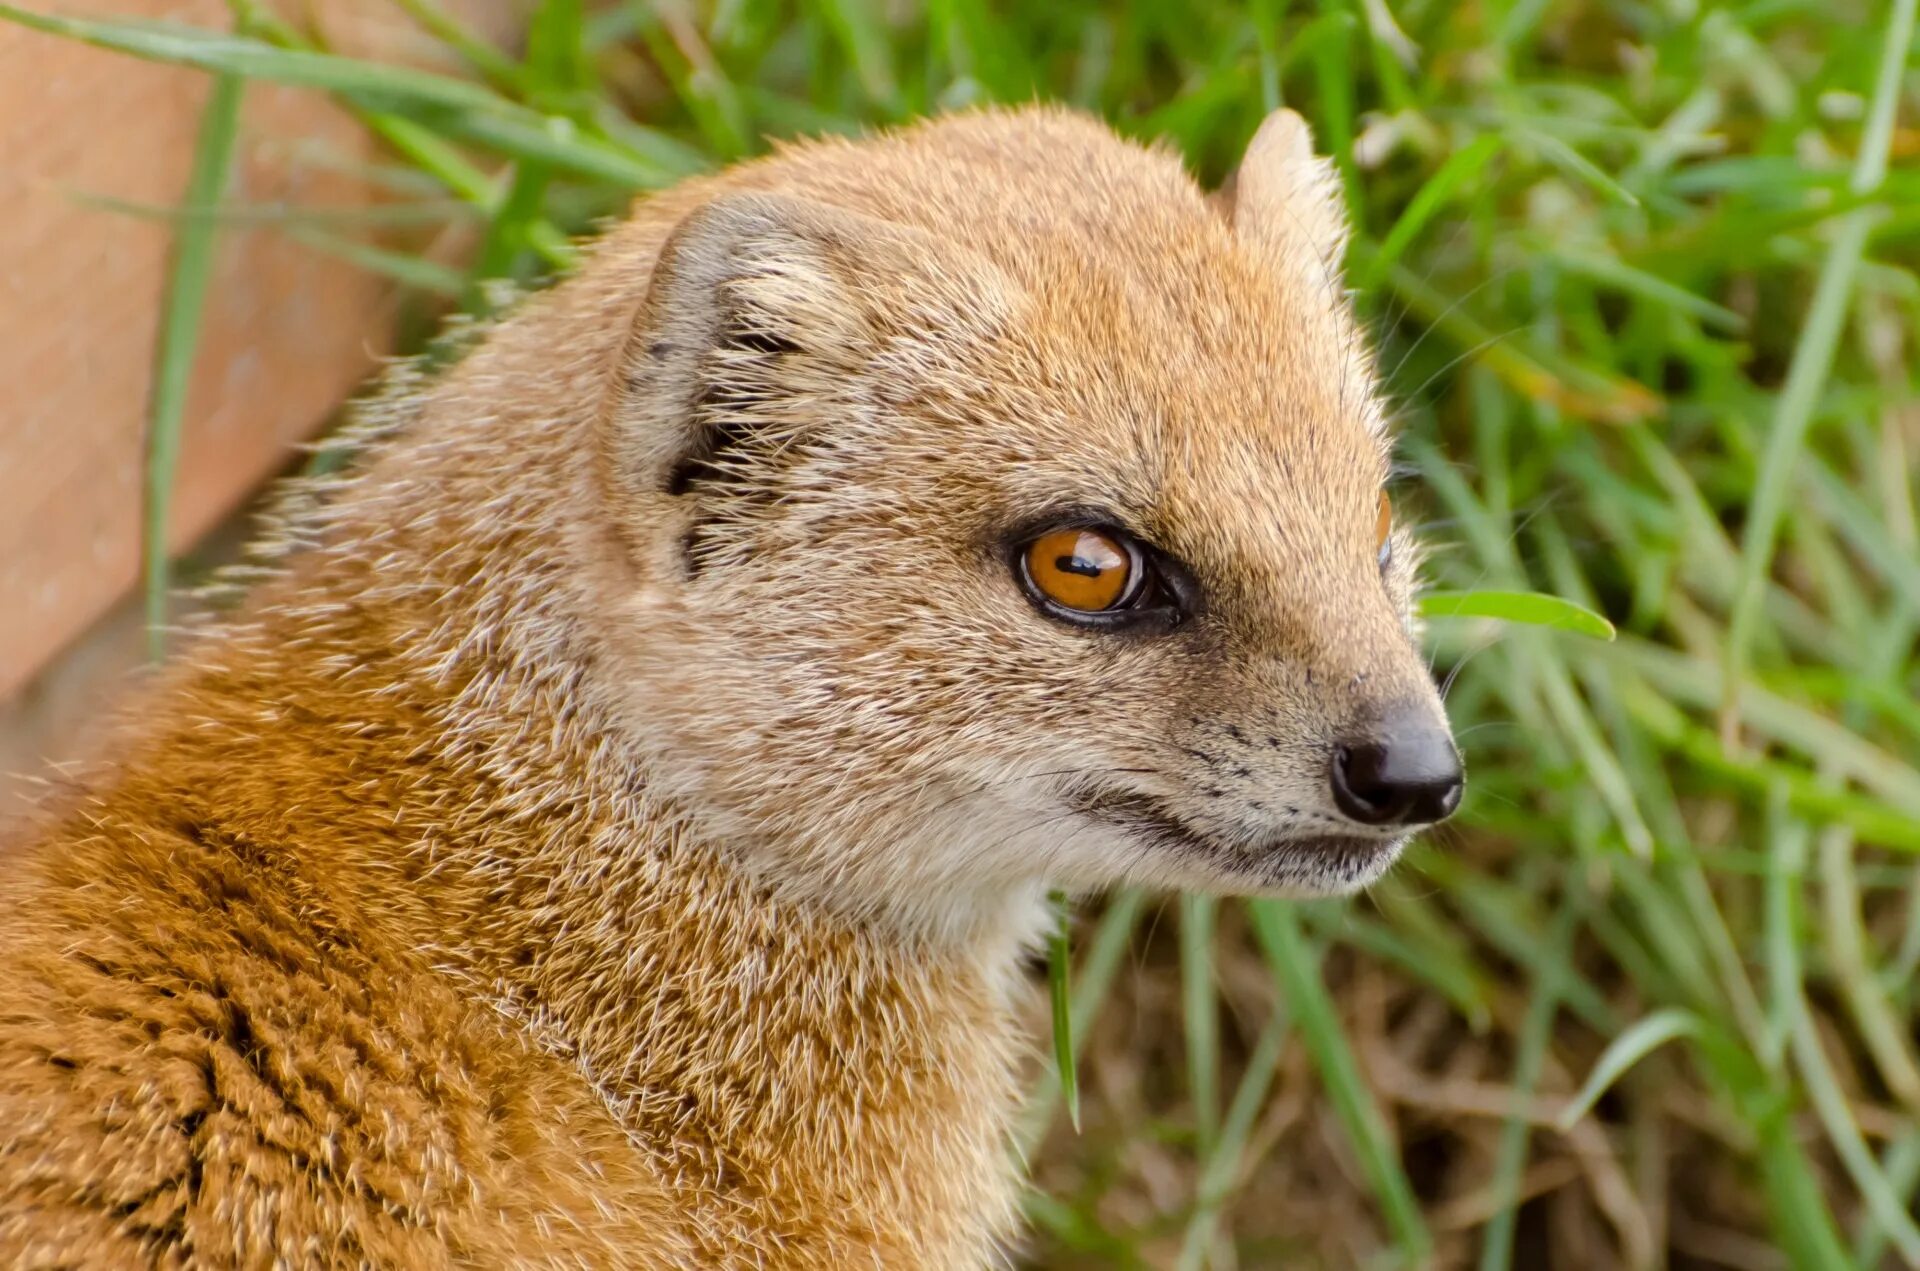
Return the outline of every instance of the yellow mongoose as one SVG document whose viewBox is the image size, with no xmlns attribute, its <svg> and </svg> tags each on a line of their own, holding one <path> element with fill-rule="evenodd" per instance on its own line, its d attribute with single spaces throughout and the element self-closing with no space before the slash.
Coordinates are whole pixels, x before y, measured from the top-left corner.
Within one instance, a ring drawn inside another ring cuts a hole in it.
<svg viewBox="0 0 1920 1271">
<path fill-rule="evenodd" d="M 1410 552 L 1383 499 L 1388 453 L 1370 365 L 1335 273 L 1344 234 L 1334 181 L 1296 116 L 1269 118 L 1227 192 L 1204 195 L 1171 154 L 1136 147 L 1086 117 L 1038 108 L 960 116 L 857 142 L 812 142 L 644 201 L 572 280 L 527 302 L 436 383 L 394 385 L 364 463 L 292 518 L 270 577 L 161 682 L 114 764 L 8 861 L 0 891 L 0 1260 L 11 1266 L 975 1267 L 1003 1260 L 1017 1235 L 1011 1149 L 1019 960 L 1041 927 L 1046 889 L 1130 882 L 1231 891 L 1335 893 L 1377 878 L 1410 830 L 1452 811 L 1462 776 L 1436 693 L 1409 634 Z"/>
</svg>

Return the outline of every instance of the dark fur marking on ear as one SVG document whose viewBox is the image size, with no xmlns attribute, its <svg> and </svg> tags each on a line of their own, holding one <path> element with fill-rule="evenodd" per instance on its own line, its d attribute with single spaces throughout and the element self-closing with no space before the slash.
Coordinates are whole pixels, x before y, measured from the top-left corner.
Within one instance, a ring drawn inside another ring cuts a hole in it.
<svg viewBox="0 0 1920 1271">
<path fill-rule="evenodd" d="M 716 461 L 729 454 L 743 450 L 750 439 L 750 429 L 740 420 L 738 413 L 764 399 L 764 394 L 753 392 L 737 384 L 722 385 L 709 377 L 700 387 L 694 402 L 694 414 L 704 423 L 692 448 L 669 471 L 666 485 L 667 493 L 678 496 L 689 492 L 696 480 L 721 477 Z M 769 333 L 736 326 L 727 332 L 725 343 L 728 347 L 750 350 L 768 357 L 798 350 L 795 345 Z M 653 346 L 654 352 L 671 346 L 663 343 Z"/>
<path fill-rule="evenodd" d="M 767 330 L 748 326 L 743 323 L 736 323 L 727 333 L 726 342 L 735 347 L 767 355 L 791 354 L 799 351 L 798 345 L 782 336 Z"/>
<path fill-rule="evenodd" d="M 677 496 L 690 492 L 696 482 L 719 482 L 725 479 L 724 461 L 730 456 L 743 452 L 751 441 L 753 429 L 739 417 L 722 416 L 703 429 L 698 446 L 679 460 L 668 473 L 667 492 Z"/>
<path fill-rule="evenodd" d="M 689 456 L 676 463 L 669 472 L 665 488 L 667 493 L 676 497 L 686 494 L 689 490 L 694 478 L 705 463 L 700 457 Z"/>
<path fill-rule="evenodd" d="M 729 499 L 766 500 L 774 496 L 738 480 L 730 462 L 746 455 L 755 446 L 756 421 L 776 391 L 757 374 L 740 372 L 757 362 L 763 371 L 782 357 L 801 352 L 799 344 L 753 323 L 744 315 L 734 313 L 721 332 L 720 347 L 752 356 L 750 362 L 729 367 L 708 362 L 692 406 L 699 427 L 690 449 L 668 471 L 665 490 L 674 497 L 691 494 L 701 498 L 700 510 L 679 545 L 688 578 L 698 577 L 709 562 L 707 542 L 715 526 L 739 510 L 728 506 Z M 649 348 L 657 356 L 672 348 L 664 341 Z"/>
<path fill-rule="evenodd" d="M 650 345 L 648 349 L 649 356 L 657 360 L 663 360 L 674 352 L 676 346 L 668 341 L 659 341 Z"/>
<path fill-rule="evenodd" d="M 755 423 L 745 412 L 759 401 L 761 394 L 738 386 L 722 387 L 710 384 L 702 393 L 695 412 L 706 421 L 695 448 L 680 459 L 669 472 L 667 490 L 675 496 L 693 494 L 701 498 L 701 512 L 688 528 L 682 544 L 688 578 L 698 576 L 706 563 L 705 541 L 715 525 L 729 516 L 728 502 L 771 500 L 772 494 L 737 480 L 738 474 L 729 470 L 729 461 L 743 456 L 755 445 Z"/>
</svg>

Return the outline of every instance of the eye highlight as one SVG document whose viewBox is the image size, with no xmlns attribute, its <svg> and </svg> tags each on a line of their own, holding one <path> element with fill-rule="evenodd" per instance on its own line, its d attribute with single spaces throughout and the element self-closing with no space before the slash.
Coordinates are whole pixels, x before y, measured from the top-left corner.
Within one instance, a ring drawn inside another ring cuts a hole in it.
<svg viewBox="0 0 1920 1271">
<path fill-rule="evenodd" d="M 1022 555 L 1025 581 L 1044 598 L 1063 609 L 1085 614 L 1115 610 L 1136 591 L 1143 572 L 1138 550 L 1128 541 L 1094 528 L 1054 530 L 1031 541 Z"/>
</svg>

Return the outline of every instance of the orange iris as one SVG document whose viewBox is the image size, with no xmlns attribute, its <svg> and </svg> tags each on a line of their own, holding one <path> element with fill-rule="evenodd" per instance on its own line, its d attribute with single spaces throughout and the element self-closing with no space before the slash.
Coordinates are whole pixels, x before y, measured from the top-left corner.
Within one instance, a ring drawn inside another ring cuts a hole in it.
<svg viewBox="0 0 1920 1271">
<path fill-rule="evenodd" d="M 1126 595 L 1134 567 L 1132 555 L 1115 538 L 1092 529 L 1062 529 L 1040 536 L 1027 547 L 1025 557 L 1027 572 L 1034 585 L 1051 600 L 1066 608 L 1087 613 L 1110 609 Z"/>
</svg>

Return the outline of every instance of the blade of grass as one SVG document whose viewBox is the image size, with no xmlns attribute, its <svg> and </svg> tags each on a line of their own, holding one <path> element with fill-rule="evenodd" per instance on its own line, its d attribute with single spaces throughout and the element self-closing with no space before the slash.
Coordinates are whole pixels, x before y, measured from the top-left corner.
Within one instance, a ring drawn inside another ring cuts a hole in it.
<svg viewBox="0 0 1920 1271">
<path fill-rule="evenodd" d="M 200 336 L 218 226 L 215 217 L 185 219 L 176 224 L 148 402 L 143 511 L 143 575 L 148 655 L 157 662 L 164 656 L 171 577 L 170 531 L 173 486 L 179 458 L 186 403 Z M 236 141 L 244 81 L 233 75 L 214 76 L 202 114 L 184 201 L 189 208 L 216 208 L 224 195 Z"/>
<path fill-rule="evenodd" d="M 1180 898 L 1180 947 L 1181 985 L 1190 1088 L 1194 1104 L 1195 1129 L 1200 1152 L 1210 1151 L 1218 1131 L 1219 1107 L 1219 1033 L 1217 997 L 1213 981 L 1213 946 L 1216 902 L 1212 897 L 1184 894 Z"/>
<path fill-rule="evenodd" d="M 539 93 L 549 99 L 556 108 L 562 107 L 566 100 L 583 92 L 590 81 L 590 72 L 585 59 L 585 33 L 581 0 L 542 0 L 529 25 L 527 38 L 526 69 Z"/>
<path fill-rule="evenodd" d="M 1518 1050 L 1509 1084 L 1517 1108 L 1532 1100 L 1536 1092 L 1550 1044 L 1553 1023 L 1560 1010 L 1562 981 L 1558 968 L 1568 960 L 1581 909 L 1571 897 L 1563 898 L 1548 937 L 1548 953 L 1532 983 L 1532 994 L 1518 1039 Z M 1497 1271 L 1511 1266 L 1520 1185 L 1528 1155 L 1532 1124 L 1517 1111 L 1504 1122 L 1498 1143 L 1491 1189 L 1493 1213 L 1482 1238 L 1479 1271 Z"/>
<path fill-rule="evenodd" d="M 900 92 L 882 19 L 868 0 L 821 0 L 818 8 L 843 51 L 867 97 L 890 115 L 897 115 L 901 109 Z"/>
<path fill-rule="evenodd" d="M 1100 1259 L 1099 1265 L 1128 1269 L 1142 1265 L 1132 1242 L 1123 1235 L 1107 1231 L 1081 1211 L 1041 1192 L 1029 1189 L 1022 1199 L 1027 1218 L 1037 1227 L 1047 1232 L 1071 1249 Z"/>
<path fill-rule="evenodd" d="M 1338 1016 L 1320 975 L 1318 954 L 1303 937 L 1295 908 L 1283 902 L 1256 899 L 1247 905 L 1257 939 L 1294 1015 L 1329 1096 L 1366 1175 L 1404 1263 L 1419 1266 L 1432 1255 L 1432 1238 L 1381 1111 L 1369 1092 L 1340 1026 Z"/>
<path fill-rule="evenodd" d="M 1469 871 L 1436 853 L 1428 858 L 1425 868 L 1448 889 L 1449 897 L 1467 919 L 1507 958 L 1520 965 L 1537 964 L 1548 934 L 1546 918 L 1527 894 L 1510 881 Z M 1561 971 L 1557 988 L 1568 1010 L 1589 1027 L 1609 1035 L 1622 1027 L 1617 1013 L 1597 986 L 1580 975 L 1571 963 Z"/>
<path fill-rule="evenodd" d="M 1662 1045 L 1679 1038 L 1701 1036 L 1705 1026 L 1696 1014 L 1676 1008 L 1665 1008 L 1643 1017 L 1614 1038 L 1595 1063 L 1586 1081 L 1558 1118 L 1556 1126 L 1563 1131 L 1569 1130 L 1589 1113 L 1602 1096 L 1624 1075 Z"/>
<path fill-rule="evenodd" d="M 1249 6 L 1250 19 L 1254 28 L 1259 74 L 1261 109 L 1263 116 L 1281 106 L 1279 34 L 1285 0 L 1254 0 Z"/>
<path fill-rule="evenodd" d="M 745 99 L 701 36 L 687 9 L 672 5 L 657 5 L 641 10 L 643 18 L 639 33 L 660 72 L 664 74 L 698 127 L 703 141 L 720 159 L 731 161 L 747 154 L 755 147 L 754 125 Z"/>
<path fill-rule="evenodd" d="M 1837 775 L 1856 782 L 1909 817 L 1920 816 L 1920 771 L 1828 718 L 1749 682 L 1739 689 L 1739 708 L 1747 724 L 1775 741 L 1824 762 L 1835 763 Z M 1726 684 L 1719 665 L 1638 639 L 1624 638 L 1606 646 L 1595 646 L 1596 656 L 1624 661 L 1640 673 L 1664 696 L 1679 705 L 1710 711 L 1719 700 Z"/>
<path fill-rule="evenodd" d="M 520 66 L 463 22 L 431 0 L 393 0 L 397 5 L 423 29 L 444 45 L 453 50 L 477 72 L 503 91 L 519 95 L 527 91 L 526 78 Z"/>
<path fill-rule="evenodd" d="M 324 228 L 338 226 L 361 227 L 438 226 L 463 217 L 469 209 L 459 201 L 446 199 L 332 206 L 273 203 L 251 204 L 230 203 L 210 208 L 154 204 L 77 191 L 72 197 L 79 205 L 128 216 L 172 224 L 195 219 L 210 220 L 223 227 L 248 226 Z"/>
<path fill-rule="evenodd" d="M 1351 63 L 1354 30 L 1358 23 L 1339 26 L 1330 37 L 1317 45 L 1312 55 L 1321 118 L 1326 132 L 1319 140 L 1321 150 L 1332 155 L 1342 176 L 1350 215 L 1356 223 L 1365 223 L 1365 214 L 1359 175 L 1353 159 L 1354 119 L 1353 82 L 1348 70 Z M 1347 15 L 1347 6 L 1339 0 L 1319 0 L 1323 16 Z"/>
<path fill-rule="evenodd" d="M 484 313 L 488 310 L 483 284 L 492 279 L 521 279 L 524 275 L 518 267 L 524 253 L 532 247 L 534 226 L 541 220 L 541 209 L 552 178 L 551 170 L 542 164 L 522 163 L 517 165 L 505 197 L 499 202 L 468 272 L 466 306 L 472 313 Z"/>
<path fill-rule="evenodd" d="M 1589 188 L 1611 201 L 1628 208 L 1638 208 L 1640 204 L 1638 197 L 1612 177 L 1602 168 L 1560 137 L 1531 126 L 1523 119 L 1511 118 L 1505 121 L 1507 129 L 1521 144 L 1533 147 L 1543 159 L 1572 180 Z"/>
<path fill-rule="evenodd" d="M 124 20 L 91 20 L 34 13 L 0 3 L 0 18 L 37 30 L 154 61 L 377 100 L 435 107 L 450 111 L 516 110 L 514 103 L 475 83 L 434 73 L 295 48 L 283 48 L 259 39 L 172 22 Z"/>
<path fill-rule="evenodd" d="M 1070 1123 L 1077 1134 L 1080 1129 L 1080 1109 L 1077 1076 L 1077 1050 L 1074 1039 L 1070 980 L 1071 970 L 1071 908 L 1065 896 L 1055 892 L 1051 901 L 1056 911 L 1055 925 L 1049 936 L 1049 977 L 1053 1042 L 1057 1082 L 1067 1108 Z"/>
<path fill-rule="evenodd" d="M 1366 953 L 1372 959 L 1400 969 L 1403 973 L 1441 993 L 1450 1002 L 1476 1034 L 1484 1032 L 1492 1018 L 1484 977 L 1445 943 L 1420 938 L 1399 926 L 1368 921 L 1343 906 L 1323 923 L 1313 923 L 1317 935 Z"/>
<path fill-rule="evenodd" d="M 1535 592 L 1482 590 L 1467 592 L 1432 591 L 1422 594 L 1418 600 L 1418 611 L 1424 617 L 1485 617 L 1507 622 L 1566 630 L 1604 640 L 1612 640 L 1615 635 L 1614 625 L 1598 614 L 1571 600 Z"/>
<path fill-rule="evenodd" d="M 362 107 L 407 115 L 513 157 L 547 162 L 577 174 L 629 189 L 657 189 L 699 169 L 685 148 L 662 137 L 655 152 L 644 154 L 631 146 L 615 146 L 580 131 L 570 120 L 525 108 L 480 85 L 443 75 L 303 50 L 177 24 L 149 22 L 98 22 L 36 14 L 0 3 L 0 19 L 151 60 L 338 93 Z"/>
<path fill-rule="evenodd" d="M 1485 134 L 1454 153 L 1419 189 L 1376 248 L 1368 255 L 1362 268 L 1356 271 L 1354 285 L 1361 293 L 1370 293 L 1380 285 L 1390 267 L 1397 262 L 1414 239 L 1458 190 L 1476 179 L 1504 143 L 1496 134 Z"/>
<path fill-rule="evenodd" d="M 1652 835 L 1638 809 L 1636 795 L 1615 754 L 1607 747 L 1579 694 L 1568 669 L 1533 632 L 1516 632 L 1509 645 L 1524 682 L 1538 697 L 1587 768 L 1590 785 L 1604 798 L 1630 850 L 1643 857 L 1652 851 Z M 1495 582 L 1524 581 L 1524 576 L 1512 552 L 1511 541 L 1500 520 L 1490 515 L 1456 468 L 1442 461 L 1429 443 L 1409 439 L 1407 446 L 1436 492 L 1461 521 Z M 1523 709 L 1514 690 L 1507 690 L 1518 711 Z"/>
<path fill-rule="evenodd" d="M 1548 253 L 1553 261 L 1563 268 L 1658 305 L 1684 313 L 1706 324 L 1728 332 L 1742 332 L 1746 326 L 1745 320 L 1736 312 L 1706 299 L 1671 281 L 1628 264 L 1615 257 L 1595 253 L 1549 248 Z"/>
<path fill-rule="evenodd" d="M 1920 1130 L 1909 1130 L 1896 1140 L 1888 1150 L 1883 1161 L 1883 1168 L 1897 1195 L 1911 1196 L 1920 1184 Z M 1874 1220 L 1872 1213 L 1862 1213 L 1856 1221 L 1856 1234 L 1854 1244 L 1854 1265 L 1862 1267 L 1877 1267 L 1881 1265 L 1887 1242 L 1886 1230 Z"/>
<path fill-rule="evenodd" d="M 1075 1057 L 1095 1022 L 1145 905 L 1145 896 L 1136 890 L 1120 891 L 1109 902 L 1088 943 L 1072 994 L 1069 1015 L 1069 1045 Z M 1030 1096 L 1014 1140 L 1023 1158 L 1031 1155 L 1047 1130 L 1061 1092 L 1057 1081 L 1044 1084 Z"/>
<path fill-rule="evenodd" d="M 1772 840 L 1776 868 L 1769 874 L 1766 947 L 1779 1025 L 1826 1135 L 1868 1208 L 1907 1266 L 1920 1268 L 1920 1230 L 1869 1151 L 1846 1096 L 1832 1070 L 1805 999 L 1798 924 L 1798 897 L 1803 894 L 1810 835 L 1805 826 L 1784 816 L 1784 796 L 1775 795 Z"/>
<path fill-rule="evenodd" d="M 417 256 L 386 249 L 317 228 L 290 225 L 285 232 L 293 240 L 348 262 L 366 271 L 430 294 L 456 299 L 464 293 L 466 282 L 460 271 Z"/>
<path fill-rule="evenodd" d="M 1838 788 L 1811 772 L 1768 759 L 1729 757 L 1711 731 L 1688 723 L 1683 716 L 1652 694 L 1635 694 L 1628 702 L 1630 713 L 1652 735 L 1690 762 L 1697 774 L 1724 779 L 1725 784 L 1759 794 L 1778 788 L 1796 813 L 1845 825 L 1878 845 L 1920 852 L 1920 820 L 1876 801 Z"/>
<path fill-rule="evenodd" d="M 1277 1007 L 1257 1037 L 1215 1144 L 1205 1156 L 1196 1188 L 1197 1202 L 1183 1236 L 1177 1267 L 1182 1271 L 1198 1271 L 1214 1238 L 1222 1208 L 1231 1195 L 1236 1179 L 1245 1172 L 1247 1138 L 1272 1086 L 1291 1021 L 1286 1009 Z"/>
<path fill-rule="evenodd" d="M 1854 867 L 1854 838 L 1844 827 L 1832 826 L 1821 832 L 1819 843 L 1819 863 L 1827 953 L 1852 1015 L 1883 1082 L 1911 1115 L 1920 1111 L 1920 1070 L 1912 1055 L 1909 1026 L 1895 1012 L 1869 962 L 1869 939 L 1861 918 L 1858 884 Z"/>
<path fill-rule="evenodd" d="M 501 199 L 492 179 L 469 162 L 457 149 L 427 127 L 403 116 L 348 102 L 365 124 L 402 156 L 490 219 L 494 216 Z M 250 0 L 228 0 L 238 30 L 283 48 L 314 51 L 309 41 L 299 31 Z M 543 217 L 526 228 L 526 239 L 549 267 L 563 271 L 571 267 L 576 256 L 566 235 Z"/>
<path fill-rule="evenodd" d="M 1755 1119 L 1761 1128 L 1761 1174 L 1770 1225 L 1780 1246 L 1797 1271 L 1832 1271 L 1850 1266 L 1846 1249 L 1823 1197 L 1819 1181 L 1798 1139 L 1791 1120 L 1773 1107 Z"/>
</svg>

